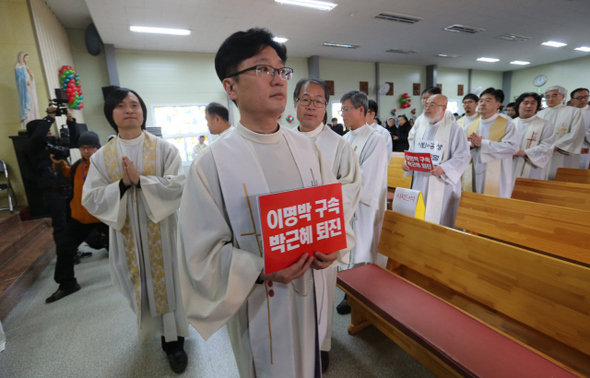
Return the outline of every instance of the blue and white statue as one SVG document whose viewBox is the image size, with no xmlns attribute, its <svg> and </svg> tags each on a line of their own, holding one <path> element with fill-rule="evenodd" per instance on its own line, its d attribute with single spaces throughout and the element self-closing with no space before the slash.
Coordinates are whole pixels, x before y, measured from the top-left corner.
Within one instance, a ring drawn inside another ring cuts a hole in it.
<svg viewBox="0 0 590 378">
<path fill-rule="evenodd" d="M 26 129 L 26 125 L 30 120 L 40 119 L 34 76 L 27 64 L 29 60 L 29 55 L 24 52 L 19 52 L 15 69 L 15 73 L 17 85 L 17 89 L 19 98 L 20 115 L 21 129 Z"/>
</svg>

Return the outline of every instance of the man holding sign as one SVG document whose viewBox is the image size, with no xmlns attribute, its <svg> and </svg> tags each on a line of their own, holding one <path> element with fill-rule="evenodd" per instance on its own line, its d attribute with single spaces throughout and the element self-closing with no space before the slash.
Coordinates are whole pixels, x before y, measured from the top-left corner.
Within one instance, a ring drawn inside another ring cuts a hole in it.
<svg viewBox="0 0 590 378">
<path fill-rule="evenodd" d="M 179 216 L 179 254 L 180 278 L 184 303 L 189 320 L 196 330 L 206 339 L 226 324 L 241 377 L 267 376 L 272 377 L 310 377 L 322 375 L 318 344 L 313 275 L 310 268 L 323 269 L 331 265 L 339 252 L 304 254 L 293 264 L 272 274 L 264 274 L 263 255 L 272 251 L 262 250 L 261 223 L 258 213 L 257 196 L 337 182 L 330 168 L 324 162 L 316 145 L 307 138 L 278 124 L 277 120 L 285 109 L 287 98 L 287 81 L 292 78 L 293 69 L 285 67 L 286 47 L 272 40 L 273 36 L 268 30 L 255 28 L 244 32 L 236 32 L 224 41 L 215 56 L 215 68 L 227 94 L 238 106 L 241 118 L 234 129 L 224 134 L 198 156 L 189 170 Z M 291 215 L 291 210 L 283 208 L 280 213 L 283 220 Z"/>
<path fill-rule="evenodd" d="M 412 189 L 422 192 L 426 205 L 425 220 L 450 227 L 454 225 L 461 195 L 461 177 L 470 160 L 469 146 L 463 129 L 454 122 L 444 117 L 448 101 L 447 97 L 439 94 L 430 97 L 425 105 L 423 127 L 418 129 L 408 151 L 419 154 L 407 154 L 406 159 L 402 166 L 404 170 L 413 174 Z M 431 155 L 432 170 L 421 170 L 425 163 L 420 160 L 423 156 L 419 153 Z"/>
</svg>

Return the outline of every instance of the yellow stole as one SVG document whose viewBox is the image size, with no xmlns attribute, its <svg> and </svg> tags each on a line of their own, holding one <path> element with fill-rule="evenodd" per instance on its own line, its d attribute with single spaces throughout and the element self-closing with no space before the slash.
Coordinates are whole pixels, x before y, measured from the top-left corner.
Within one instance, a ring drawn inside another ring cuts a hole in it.
<svg viewBox="0 0 590 378">
<path fill-rule="evenodd" d="M 486 164 L 486 177 L 483 194 L 489 195 L 498 196 L 500 173 L 501 175 L 501 160 L 495 160 L 497 161 L 490 162 Z M 495 142 L 500 142 L 504 136 L 508 120 L 502 116 L 498 116 L 491 127 L 488 140 Z M 473 133 L 477 133 L 480 122 L 479 116 L 475 121 L 470 124 L 467 131 L 467 138 Z M 468 189 L 468 183 L 466 178 L 465 183 L 465 190 L 472 191 L 475 184 L 471 180 L 472 187 Z M 469 167 L 470 173 L 472 167 Z M 474 179 L 475 175 L 474 174 L 472 180 Z"/>
<path fill-rule="evenodd" d="M 157 314 L 161 315 L 170 312 L 167 295 L 162 248 L 160 224 L 153 222 L 146 216 L 149 245 L 148 246 L 151 275 Z M 141 300 L 140 287 L 141 283 L 139 269 L 139 255 L 132 230 L 130 224 L 129 213 L 127 213 L 124 225 L 121 230 L 126 257 L 131 280 L 134 285 L 137 306 L 138 322 L 141 318 Z M 117 136 L 104 146 L 105 165 L 110 181 L 115 182 L 121 180 L 122 176 L 117 151 Z M 143 147 L 143 175 L 156 176 L 156 148 L 157 140 L 155 136 L 146 132 Z M 137 192 L 132 193 L 136 201 Z"/>
</svg>

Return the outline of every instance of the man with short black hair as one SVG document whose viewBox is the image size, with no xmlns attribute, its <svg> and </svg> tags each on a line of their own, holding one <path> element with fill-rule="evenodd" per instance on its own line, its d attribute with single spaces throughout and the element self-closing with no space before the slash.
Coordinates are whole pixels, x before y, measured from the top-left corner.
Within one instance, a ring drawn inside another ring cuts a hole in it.
<svg viewBox="0 0 590 378">
<path fill-rule="evenodd" d="M 207 121 L 207 125 L 209 132 L 213 135 L 220 136 L 225 133 L 232 128 L 231 124 L 229 122 L 229 112 L 227 108 L 220 104 L 215 102 L 211 102 L 211 103 L 207 105 L 206 110 L 205 117 Z"/>
<path fill-rule="evenodd" d="M 479 97 L 473 93 L 469 93 L 463 97 L 462 103 L 465 114 L 464 116 L 457 120 L 457 124 L 466 130 L 473 121 L 478 117 L 477 110 L 477 106 L 479 101 Z"/>
<path fill-rule="evenodd" d="M 285 109 L 287 98 L 287 81 L 292 78 L 293 69 L 284 66 L 287 58 L 285 46 L 273 41 L 273 35 L 266 29 L 255 28 L 234 33 L 223 42 L 215 57 L 216 72 L 227 94 L 236 104 L 240 113 L 240 122 L 230 131 L 202 152 L 189 170 L 179 216 L 179 261 L 182 292 L 189 321 L 205 340 L 226 324 L 241 377 L 311 377 L 321 375 L 321 366 L 312 269 L 326 269 L 338 258 L 339 251 L 327 254 L 317 252 L 312 256 L 304 254 L 288 268 L 265 275 L 263 253 L 259 242 L 261 229 L 256 196 L 338 182 L 324 160 L 318 147 L 308 138 L 276 122 Z M 343 208 L 349 207 L 347 196 L 343 196 Z"/>
<path fill-rule="evenodd" d="M 578 88 L 571 92 L 571 98 L 572 106 L 579 109 L 582 113 L 583 120 L 585 128 L 585 136 L 581 151 L 579 166 L 580 169 L 588 169 L 590 164 L 590 155 L 589 151 L 590 147 L 590 106 L 588 105 L 589 101 L 589 90 L 586 88 Z"/>
<path fill-rule="evenodd" d="M 518 149 L 518 135 L 512 121 L 500 116 L 498 110 L 504 100 L 504 91 L 488 88 L 481 93 L 478 108 L 479 117 L 467 128 L 467 137 L 471 144 L 472 166 L 472 184 L 470 189 L 469 183 L 465 182 L 466 190 L 489 195 L 510 198 L 512 191 L 512 158 Z"/>
<path fill-rule="evenodd" d="M 518 113 L 519 117 L 515 118 L 514 121 L 518 135 L 519 145 L 519 149 L 515 154 L 513 160 L 513 182 L 520 177 L 533 179 L 544 180 L 546 176 L 546 168 L 552 156 L 556 138 L 554 126 L 550 122 L 539 117 L 535 114 L 541 109 L 541 97 L 537 93 L 531 92 L 525 92 L 518 97 L 515 101 L 515 107 L 519 109 Z"/>
<path fill-rule="evenodd" d="M 554 180 L 558 168 L 579 168 L 579 163 L 580 155 L 585 134 L 584 121 L 580 109 L 562 104 L 568 91 L 563 86 L 553 86 L 545 89 L 545 96 L 548 107 L 537 114 L 540 117 L 550 122 L 555 126 L 556 136 L 556 141 L 552 158 L 547 169 L 547 179 Z"/>
<path fill-rule="evenodd" d="M 361 172 L 357 158 L 350 144 L 322 122 L 330 96 L 328 86 L 321 80 L 310 78 L 300 80 L 297 84 L 293 93 L 297 118 L 300 125 L 295 129 L 316 143 L 320 150 L 324 159 L 342 186 L 343 195 L 348 197 L 351 207 L 344 209 L 346 222 L 350 223 L 359 201 L 361 185 Z M 349 257 L 347 251 L 341 251 L 341 255 L 337 262 L 324 270 L 314 270 L 314 276 L 316 292 L 316 307 L 318 314 L 318 327 L 323 373 L 327 370 L 329 363 L 329 352 L 331 347 L 332 323 L 337 274 L 337 265 L 349 263 Z M 347 232 L 348 244 L 351 248 L 354 244 L 354 234 L 350 228 L 350 233 Z"/>
<path fill-rule="evenodd" d="M 344 127 L 342 124 L 338 123 L 338 119 L 335 117 L 331 119 L 331 124 L 330 126 L 333 131 L 339 135 L 342 136 L 345 134 Z"/>
</svg>

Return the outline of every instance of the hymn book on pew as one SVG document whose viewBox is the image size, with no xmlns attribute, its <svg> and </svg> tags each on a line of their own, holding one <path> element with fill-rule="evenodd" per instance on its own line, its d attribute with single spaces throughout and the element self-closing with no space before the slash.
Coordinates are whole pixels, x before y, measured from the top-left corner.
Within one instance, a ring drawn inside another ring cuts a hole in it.
<svg viewBox="0 0 590 378">
<path fill-rule="evenodd" d="M 257 197 L 262 233 L 265 274 L 269 274 L 283 269 L 293 264 L 305 253 L 314 256 L 315 251 L 326 254 L 346 248 L 346 237 L 342 198 L 342 188 L 340 183 L 330 184 L 266 195 Z"/>
</svg>

